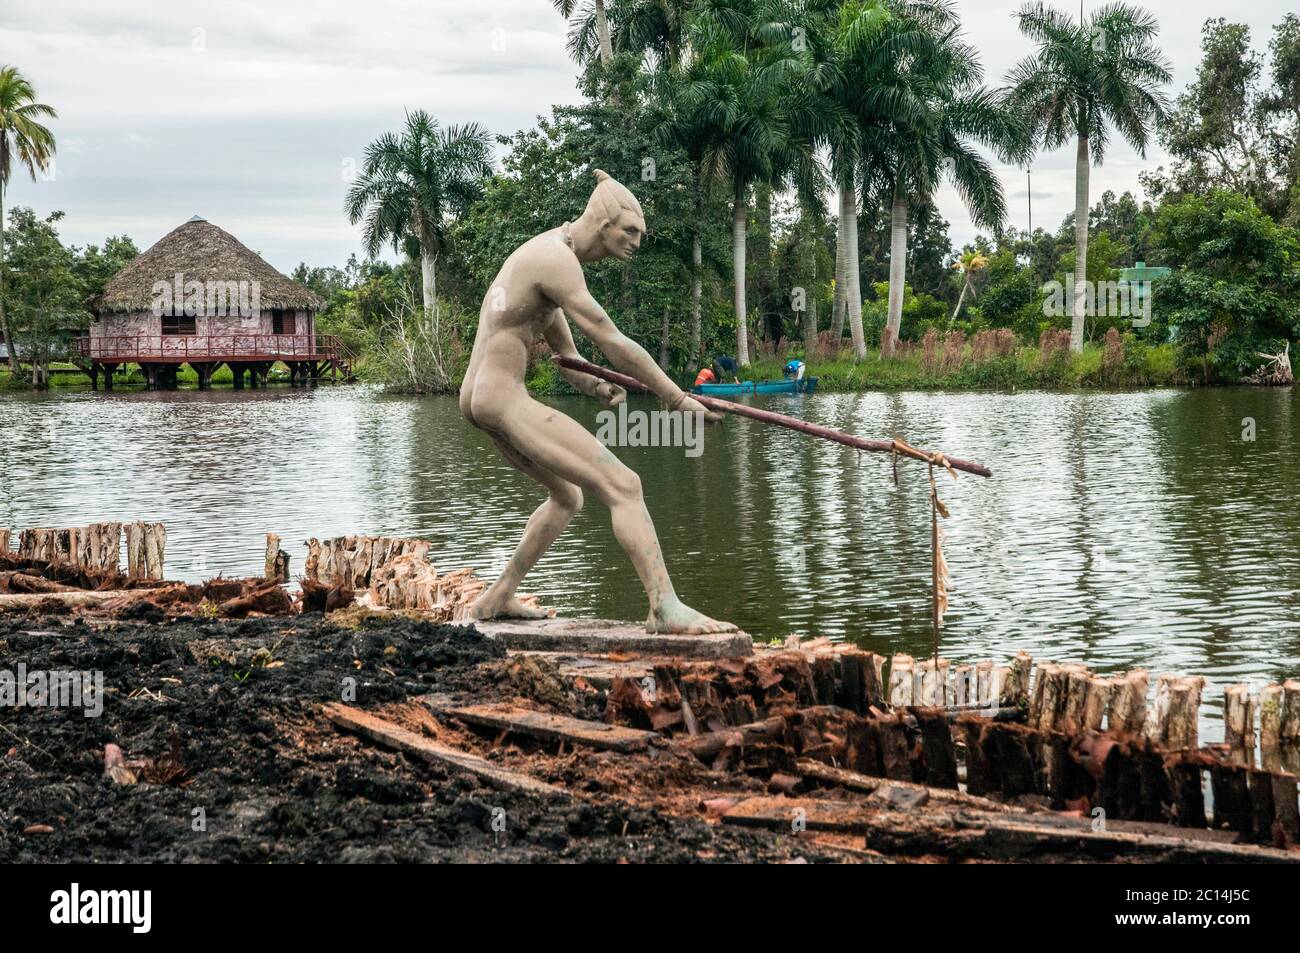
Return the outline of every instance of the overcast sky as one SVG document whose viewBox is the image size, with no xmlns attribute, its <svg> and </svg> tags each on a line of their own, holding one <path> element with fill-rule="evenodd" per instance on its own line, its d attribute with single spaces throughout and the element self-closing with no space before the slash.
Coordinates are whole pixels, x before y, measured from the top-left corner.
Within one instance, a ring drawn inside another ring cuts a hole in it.
<svg viewBox="0 0 1300 953">
<path fill-rule="evenodd" d="M 346 169 L 377 134 L 401 126 L 404 108 L 424 108 L 445 123 L 479 122 L 505 135 L 533 123 L 554 104 L 578 102 L 574 69 L 564 50 L 566 26 L 549 0 L 147 0 L 4 0 L 0 12 L 0 64 L 16 64 L 33 83 L 41 100 L 59 109 L 57 162 L 52 179 L 33 182 L 14 173 L 6 203 L 67 212 L 61 230 L 65 242 L 84 244 L 125 232 L 143 249 L 196 212 L 228 230 L 284 272 L 300 262 L 340 265 L 359 247 L 359 234 L 342 213 Z M 1265 0 L 1229 7 L 1203 0 L 1153 0 L 1145 5 L 1161 20 L 1160 44 L 1175 66 L 1171 100 L 1195 74 L 1203 20 L 1223 14 L 1250 25 L 1255 48 L 1265 52 L 1272 26 L 1294 2 Z M 981 52 L 987 80 L 996 86 L 1009 66 L 1031 51 L 1010 19 L 1019 2 L 960 2 L 968 38 Z M 1032 167 L 1034 223 L 1055 228 L 1073 205 L 1072 147 L 1039 156 Z M 1139 191 L 1137 173 L 1163 159 L 1158 149 L 1145 160 L 1118 141 L 1092 176 L 1093 202 L 1105 189 Z M 946 189 L 937 198 L 957 246 L 975 234 L 955 194 Z M 1027 194 L 1023 172 L 1002 168 L 1012 223 L 1024 228 Z"/>
</svg>

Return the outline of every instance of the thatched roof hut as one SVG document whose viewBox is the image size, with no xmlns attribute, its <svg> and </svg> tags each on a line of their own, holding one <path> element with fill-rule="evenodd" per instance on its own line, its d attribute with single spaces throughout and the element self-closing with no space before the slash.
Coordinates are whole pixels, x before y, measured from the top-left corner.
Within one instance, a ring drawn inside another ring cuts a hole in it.
<svg viewBox="0 0 1300 953">
<path fill-rule="evenodd" d="M 155 300 L 155 284 L 162 281 L 171 284 L 178 273 L 183 275 L 185 281 L 258 282 L 261 307 L 275 309 L 300 309 L 318 311 L 324 307 L 324 301 L 308 288 L 281 274 L 229 233 L 196 215 L 166 235 L 125 267 L 109 281 L 93 308 L 98 313 L 149 311 Z"/>
</svg>

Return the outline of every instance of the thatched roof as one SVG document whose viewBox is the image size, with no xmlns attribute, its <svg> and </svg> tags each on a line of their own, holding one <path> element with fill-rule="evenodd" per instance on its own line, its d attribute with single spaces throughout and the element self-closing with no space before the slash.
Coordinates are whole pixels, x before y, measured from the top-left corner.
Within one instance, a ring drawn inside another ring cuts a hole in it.
<svg viewBox="0 0 1300 953">
<path fill-rule="evenodd" d="M 154 284 L 160 281 L 173 283 L 178 272 L 184 281 L 257 282 L 260 307 L 321 310 L 324 301 L 308 288 L 281 274 L 229 233 L 197 216 L 166 235 L 127 265 L 110 280 L 94 306 L 96 312 L 137 312 L 151 309 L 154 302 Z"/>
</svg>

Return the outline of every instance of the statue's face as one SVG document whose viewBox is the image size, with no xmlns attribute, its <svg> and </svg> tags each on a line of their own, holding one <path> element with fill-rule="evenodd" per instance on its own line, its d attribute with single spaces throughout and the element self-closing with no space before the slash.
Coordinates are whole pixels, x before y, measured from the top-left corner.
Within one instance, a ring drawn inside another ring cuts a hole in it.
<svg viewBox="0 0 1300 953">
<path fill-rule="evenodd" d="M 609 255 L 623 261 L 629 260 L 639 247 L 646 230 L 643 218 L 633 211 L 621 209 L 616 220 L 606 222 L 602 229 L 603 238 Z"/>
</svg>

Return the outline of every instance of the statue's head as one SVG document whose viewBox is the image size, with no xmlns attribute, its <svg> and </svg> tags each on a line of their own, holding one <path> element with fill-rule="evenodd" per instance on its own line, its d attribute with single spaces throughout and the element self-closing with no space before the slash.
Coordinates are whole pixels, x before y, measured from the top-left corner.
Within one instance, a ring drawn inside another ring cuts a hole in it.
<svg viewBox="0 0 1300 953">
<path fill-rule="evenodd" d="M 646 227 L 640 204 L 629 190 L 602 170 L 595 170 L 597 183 L 582 216 L 597 237 L 603 253 L 600 257 L 613 257 L 627 261 L 638 248 L 645 235 Z"/>
</svg>

